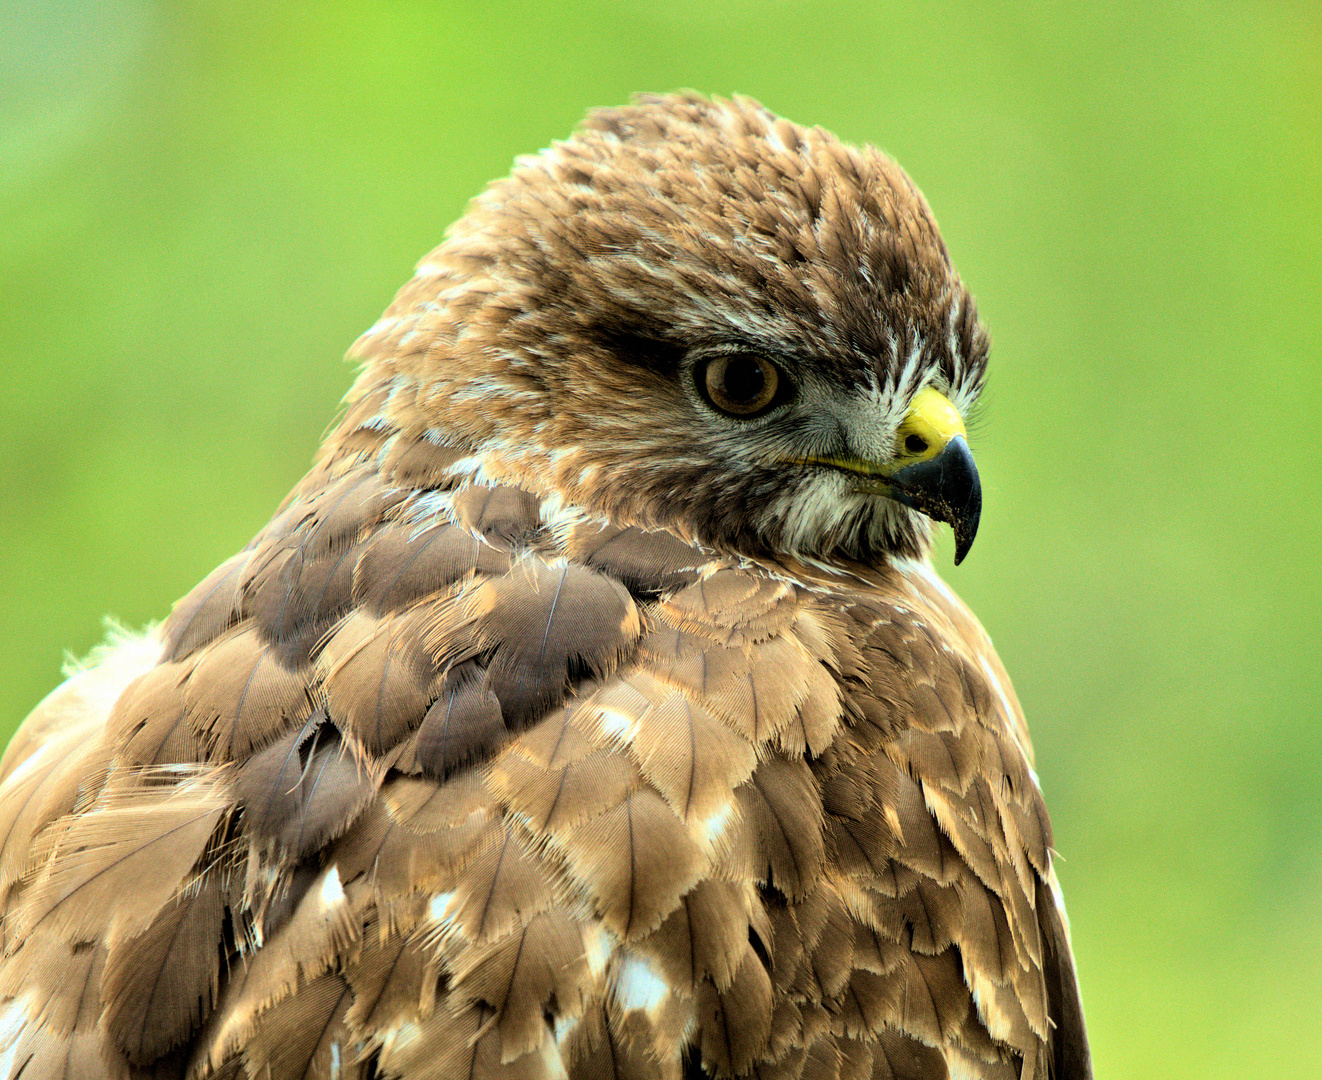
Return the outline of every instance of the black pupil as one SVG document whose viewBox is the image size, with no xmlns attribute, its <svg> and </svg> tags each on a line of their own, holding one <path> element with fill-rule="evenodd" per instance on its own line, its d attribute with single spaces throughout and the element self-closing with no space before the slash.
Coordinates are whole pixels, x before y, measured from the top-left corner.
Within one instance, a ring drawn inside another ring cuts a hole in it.
<svg viewBox="0 0 1322 1080">
<path fill-rule="evenodd" d="M 722 392 L 726 398 L 733 402 L 748 402 L 757 400 L 764 390 L 766 378 L 761 365 L 750 359 L 744 358 L 734 358 L 727 363 L 722 374 Z"/>
</svg>

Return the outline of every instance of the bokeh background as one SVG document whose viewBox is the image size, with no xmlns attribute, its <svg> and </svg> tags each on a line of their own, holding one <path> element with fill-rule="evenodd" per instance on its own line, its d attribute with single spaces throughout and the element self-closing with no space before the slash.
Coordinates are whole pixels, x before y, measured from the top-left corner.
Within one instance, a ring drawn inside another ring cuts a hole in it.
<svg viewBox="0 0 1322 1080">
<path fill-rule="evenodd" d="M 83 652 L 99 639 L 104 612 L 136 625 L 152 619 L 253 534 L 304 469 L 352 374 L 340 358 L 483 183 L 571 128 L 587 106 L 623 102 L 633 90 L 685 87 L 755 95 L 778 112 L 890 150 L 924 188 L 993 335 L 993 380 L 974 436 L 988 503 L 972 559 L 943 571 L 989 626 L 1028 710 L 1054 820 L 1099 1077 L 1322 1076 L 1322 487 L 1322 7 L 1314 0 L 1272 3 L 825 3 L 821 0 L 364 4 L 19 0 L 0 11 L 0 684 L 3 735 L 57 682 L 63 651 Z"/>
</svg>

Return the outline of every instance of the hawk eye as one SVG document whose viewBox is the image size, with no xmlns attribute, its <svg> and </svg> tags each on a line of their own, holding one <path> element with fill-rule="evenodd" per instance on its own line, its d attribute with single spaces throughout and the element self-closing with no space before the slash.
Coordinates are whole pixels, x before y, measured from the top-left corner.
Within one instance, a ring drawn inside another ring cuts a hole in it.
<svg viewBox="0 0 1322 1080">
<path fill-rule="evenodd" d="M 713 357 L 699 371 L 699 388 L 708 401 L 717 409 L 729 415 L 744 418 L 751 417 L 763 411 L 777 399 L 781 383 L 780 371 L 769 360 L 754 354 L 737 353 Z"/>
</svg>

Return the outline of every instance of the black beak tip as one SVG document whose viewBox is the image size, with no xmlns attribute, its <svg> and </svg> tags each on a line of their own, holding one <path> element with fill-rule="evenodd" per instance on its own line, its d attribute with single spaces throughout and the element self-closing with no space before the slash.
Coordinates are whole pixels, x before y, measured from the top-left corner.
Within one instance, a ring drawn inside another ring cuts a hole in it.
<svg viewBox="0 0 1322 1080">
<path fill-rule="evenodd" d="M 956 543 L 954 563 L 957 567 L 969 552 L 976 537 L 981 512 L 981 492 L 975 476 L 975 483 L 970 499 L 965 505 L 963 512 L 958 514 L 952 525 Z"/>
<path fill-rule="evenodd" d="M 977 533 L 982 503 L 980 479 L 966 440 L 961 436 L 956 436 L 933 458 L 907 467 L 893 476 L 902 501 L 930 517 L 951 524 L 956 541 L 955 564 L 960 564 L 970 550 Z"/>
</svg>

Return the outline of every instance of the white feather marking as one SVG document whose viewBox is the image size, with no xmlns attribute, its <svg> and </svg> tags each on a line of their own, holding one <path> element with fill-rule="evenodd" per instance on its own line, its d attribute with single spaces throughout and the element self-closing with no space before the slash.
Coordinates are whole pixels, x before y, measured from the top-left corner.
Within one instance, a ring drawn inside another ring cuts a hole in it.
<svg viewBox="0 0 1322 1080">
<path fill-rule="evenodd" d="M 157 665 L 161 658 L 162 644 L 157 632 L 158 626 L 150 626 L 139 633 L 127 629 L 113 619 L 106 618 L 107 639 L 95 647 L 81 660 L 66 655 L 63 671 L 69 680 L 49 696 L 54 697 L 66 688 L 77 694 L 68 704 L 82 717 L 90 713 L 106 716 L 129 682 Z"/>
<path fill-rule="evenodd" d="M 455 896 L 453 891 L 439 893 L 434 896 L 428 906 L 428 914 L 431 919 L 443 925 L 448 925 L 450 918 L 448 910 Z"/>
<path fill-rule="evenodd" d="M 620 742 L 627 744 L 633 741 L 636 731 L 636 719 L 615 709 L 601 708 L 596 713 L 597 726 L 603 734 Z"/>
<path fill-rule="evenodd" d="M 1054 869 L 1054 863 L 1057 853 L 1049 850 L 1048 855 L 1049 864 L 1046 880 L 1051 892 L 1054 903 L 1060 915 L 1068 939 L 1070 932 L 1070 923 L 1061 886 Z"/>
<path fill-rule="evenodd" d="M 615 948 L 614 936 L 598 924 L 590 924 L 584 927 L 584 937 L 585 955 L 590 971 L 598 979 L 606 969 Z"/>
<path fill-rule="evenodd" d="M 20 1037 L 31 1020 L 31 1008 L 33 991 L 29 990 L 0 1009 L 0 1077 L 8 1078 L 12 1075 Z"/>
<path fill-rule="evenodd" d="M 1007 718 L 1014 718 L 1016 714 L 995 672 L 984 656 L 980 654 L 978 658 L 980 666 L 995 692 Z M 1037 785 L 1037 777 L 1033 772 L 1033 780 Z"/>
<path fill-rule="evenodd" d="M 485 466 L 486 460 L 485 455 L 469 455 L 454 462 L 450 468 L 450 472 L 455 476 L 470 475 L 475 475 L 481 472 Z"/>
<path fill-rule="evenodd" d="M 418 1040 L 420 1033 L 420 1025 L 414 1021 L 404 1021 L 394 1026 L 386 1029 L 382 1035 L 382 1048 L 387 1054 L 403 1050 Z"/>
<path fill-rule="evenodd" d="M 556 1015 L 553 1026 L 553 1036 L 557 1046 L 563 1046 L 566 1041 L 578 1027 L 581 1017 L 574 1015 Z"/>
<path fill-rule="evenodd" d="M 66 655 L 62 673 L 71 678 L 96 670 L 106 679 L 105 693 L 113 693 L 116 682 L 121 688 L 143 671 L 155 666 L 160 658 L 162 644 L 157 633 L 158 626 L 152 625 L 139 632 L 129 630 L 113 618 L 104 619 L 107 640 L 95 646 L 82 660 Z"/>
<path fill-rule="evenodd" d="M 592 520 L 600 520 L 603 527 L 608 524 L 605 519 L 592 519 L 579 507 L 566 503 L 562 494 L 557 491 L 542 499 L 539 508 L 539 518 L 557 543 L 564 544 L 570 532 Z"/>
<path fill-rule="evenodd" d="M 956 595 L 927 561 L 905 557 L 892 557 L 892 563 L 899 572 L 907 578 L 919 578 L 929 585 L 947 601 L 958 609 L 962 609 L 964 605 Z"/>
<path fill-rule="evenodd" d="M 959 351 L 958 343 L 957 326 L 963 306 L 963 297 L 957 296 L 954 301 L 947 308 L 947 347 L 952 359 L 960 366 L 963 358 Z"/>
<path fill-rule="evenodd" d="M 902 393 L 912 385 L 914 393 L 918 389 L 917 380 L 919 365 L 923 362 L 926 345 L 925 339 L 920 334 L 914 334 L 910 351 L 895 383 L 895 389 Z"/>
<path fill-rule="evenodd" d="M 890 390 L 871 383 L 842 397 L 833 387 L 827 390 L 828 408 L 845 431 L 849 450 L 864 460 L 882 462 L 889 460 L 894 453 L 897 430 L 908 407 L 907 401 Z"/>
<path fill-rule="evenodd" d="M 734 815 L 734 802 L 728 802 L 709 817 L 702 824 L 702 837 L 701 841 L 709 851 L 715 848 L 724 835 L 731 822 Z"/>
<path fill-rule="evenodd" d="M 567 1080 L 568 1075 L 560 1049 L 554 1040 L 544 1040 L 538 1049 L 532 1052 L 540 1056 L 542 1067 L 542 1075 L 552 1080 Z"/>
<path fill-rule="evenodd" d="M 785 495 L 778 500 L 774 512 L 783 522 L 783 544 L 791 552 L 816 550 L 820 547 L 822 538 L 835 528 L 844 516 L 844 509 L 848 500 L 843 478 L 835 473 L 825 473 L 807 485 Z"/>
<path fill-rule="evenodd" d="M 426 527 L 439 521 L 449 521 L 453 519 L 453 491 L 428 491 L 409 501 L 406 511 L 410 519 L 421 527 Z"/>
<path fill-rule="evenodd" d="M 325 908 L 332 908 L 345 903 L 345 894 L 338 870 L 337 864 L 332 864 L 325 873 L 319 891 L 319 897 L 322 904 Z"/>
<path fill-rule="evenodd" d="M 641 1010 L 650 1012 L 660 1006 L 669 996 L 671 992 L 669 985 L 644 958 L 633 954 L 625 954 L 616 971 L 614 997 L 624 1011 Z"/>
</svg>

